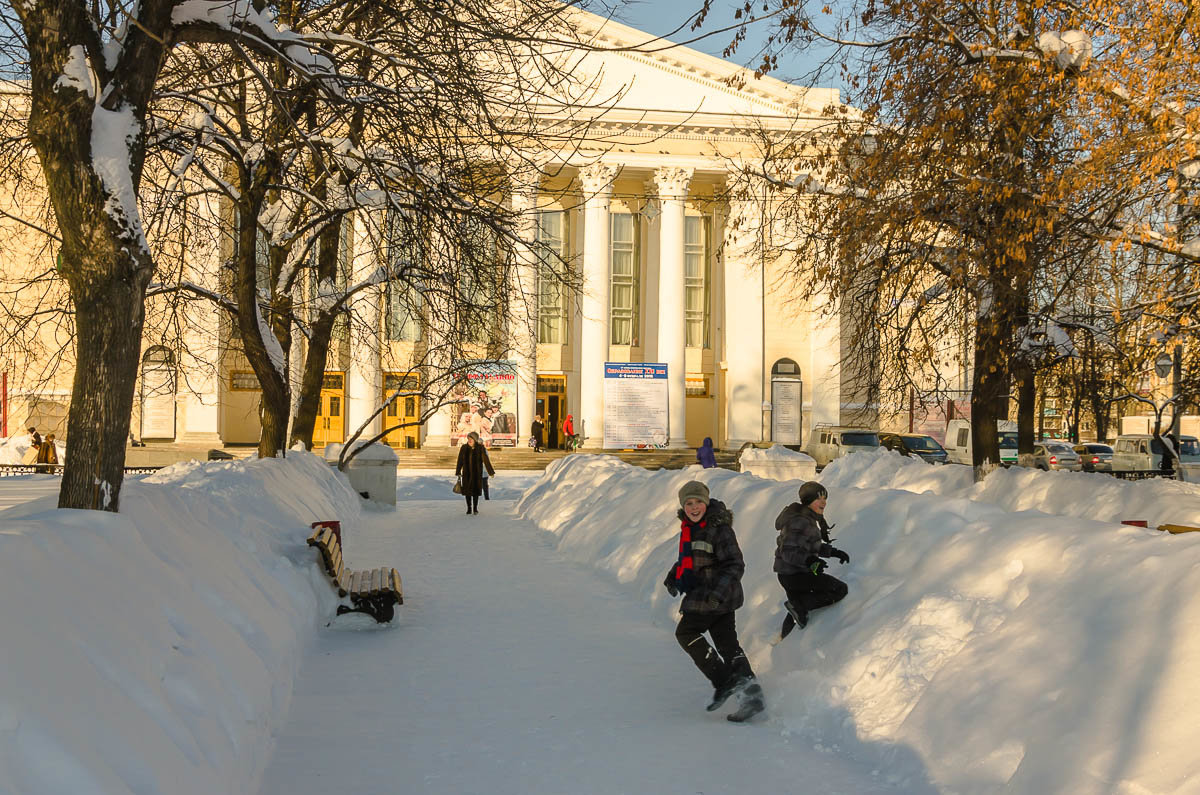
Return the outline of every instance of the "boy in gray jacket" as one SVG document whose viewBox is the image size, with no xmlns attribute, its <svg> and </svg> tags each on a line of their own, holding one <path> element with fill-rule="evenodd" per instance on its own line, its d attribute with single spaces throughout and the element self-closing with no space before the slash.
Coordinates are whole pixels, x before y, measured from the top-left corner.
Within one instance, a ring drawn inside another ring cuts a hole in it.
<svg viewBox="0 0 1200 795">
<path fill-rule="evenodd" d="M 795 627 L 805 628 L 810 611 L 836 603 L 847 595 L 848 589 L 843 581 L 824 573 L 826 558 L 834 557 L 844 564 L 849 562 L 849 554 L 830 545 L 829 526 L 823 516 L 828 496 L 827 490 L 817 481 L 808 481 L 798 491 L 799 502 L 788 505 L 778 516 L 775 523 L 778 534 L 774 568 L 787 596 L 784 606 L 787 611 L 780 633 L 780 639 L 787 636 Z"/>
</svg>

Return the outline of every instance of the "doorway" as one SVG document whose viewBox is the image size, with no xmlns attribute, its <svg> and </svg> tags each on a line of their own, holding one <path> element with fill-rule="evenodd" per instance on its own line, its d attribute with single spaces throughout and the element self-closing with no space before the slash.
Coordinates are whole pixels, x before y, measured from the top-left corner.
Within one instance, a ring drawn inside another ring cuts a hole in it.
<svg viewBox="0 0 1200 795">
<path fill-rule="evenodd" d="M 566 375 L 538 375 L 536 381 L 535 414 L 542 416 L 545 428 L 545 447 L 549 449 L 560 449 L 563 443 L 561 425 L 568 412 L 566 398 Z"/>
<path fill-rule="evenodd" d="M 385 408 L 383 422 L 385 428 L 404 425 L 385 434 L 383 441 L 393 447 L 411 449 L 419 448 L 419 424 L 420 398 L 416 395 L 402 395 Z M 384 388 L 381 402 L 386 401 L 398 388 L 403 392 L 416 392 L 419 387 L 419 373 L 384 373 Z"/>
<path fill-rule="evenodd" d="M 313 448 L 321 448 L 331 443 L 342 443 L 344 435 L 345 376 L 340 372 L 327 372 L 324 376 L 316 421 L 313 434 Z"/>
</svg>

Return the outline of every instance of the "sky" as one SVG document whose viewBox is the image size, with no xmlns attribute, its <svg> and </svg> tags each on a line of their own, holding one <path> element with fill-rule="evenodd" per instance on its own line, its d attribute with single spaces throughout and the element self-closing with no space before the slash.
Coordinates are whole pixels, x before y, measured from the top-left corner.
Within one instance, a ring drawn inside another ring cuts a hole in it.
<svg viewBox="0 0 1200 795">
<path fill-rule="evenodd" d="M 757 66 L 757 56 L 768 35 L 767 28 L 761 23 L 754 24 L 735 54 L 726 58 L 722 52 L 734 36 L 734 31 L 721 29 L 734 24 L 734 10 L 743 4 L 737 0 L 715 0 L 714 6 L 702 28 L 695 31 L 690 30 L 690 17 L 700 6 L 699 0 L 627 0 L 616 12 L 616 18 L 623 23 L 656 35 L 664 36 L 679 44 L 701 36 L 705 36 L 686 45 L 705 53 L 751 67 Z M 821 55 L 818 51 L 794 47 L 780 58 L 780 69 L 772 75 L 787 82 L 805 83 L 804 77 L 819 63 Z M 822 85 L 828 87 L 843 87 L 835 74 L 821 81 Z M 833 2 L 832 6 L 837 7 L 841 2 Z"/>
</svg>

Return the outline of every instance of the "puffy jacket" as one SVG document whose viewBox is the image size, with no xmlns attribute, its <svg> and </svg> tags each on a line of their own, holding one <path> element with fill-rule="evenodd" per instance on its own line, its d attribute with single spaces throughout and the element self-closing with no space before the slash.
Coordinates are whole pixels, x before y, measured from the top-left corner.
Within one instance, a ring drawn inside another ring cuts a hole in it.
<svg viewBox="0 0 1200 795">
<path fill-rule="evenodd" d="M 821 554 L 824 539 L 822 529 L 823 519 L 808 506 L 792 503 L 783 509 L 774 523 L 778 532 L 777 545 L 773 570 L 778 573 L 787 575 L 809 570 L 812 560 Z"/>
<path fill-rule="evenodd" d="M 720 500 L 711 499 L 705 514 L 698 523 L 690 522 L 681 508 L 677 514 L 681 522 L 688 522 L 691 531 L 694 584 L 686 593 L 680 608 L 684 612 L 719 614 L 732 612 L 743 605 L 744 597 L 741 581 L 745 568 L 744 560 L 732 526 L 733 514 Z M 674 581 L 676 564 L 669 569 L 665 583 Z"/>
</svg>

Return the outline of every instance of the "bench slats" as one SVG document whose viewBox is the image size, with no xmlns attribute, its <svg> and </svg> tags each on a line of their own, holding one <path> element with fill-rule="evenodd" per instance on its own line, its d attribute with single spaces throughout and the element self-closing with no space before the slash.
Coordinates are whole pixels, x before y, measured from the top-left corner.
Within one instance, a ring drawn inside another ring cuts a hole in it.
<svg viewBox="0 0 1200 795">
<path fill-rule="evenodd" d="M 362 571 L 352 570 L 346 566 L 339 540 L 331 528 L 318 528 L 307 539 L 308 545 L 317 547 L 327 574 L 331 578 L 340 598 L 351 597 L 357 610 L 368 612 L 381 622 L 390 621 L 392 616 L 391 604 L 403 604 L 401 578 L 396 568 L 381 567 Z M 338 608 L 338 615 L 350 609 L 343 605 Z"/>
<path fill-rule="evenodd" d="M 371 590 L 372 594 L 379 594 L 383 589 L 383 574 L 384 570 L 381 567 L 373 571 L 371 581 Z"/>
</svg>

